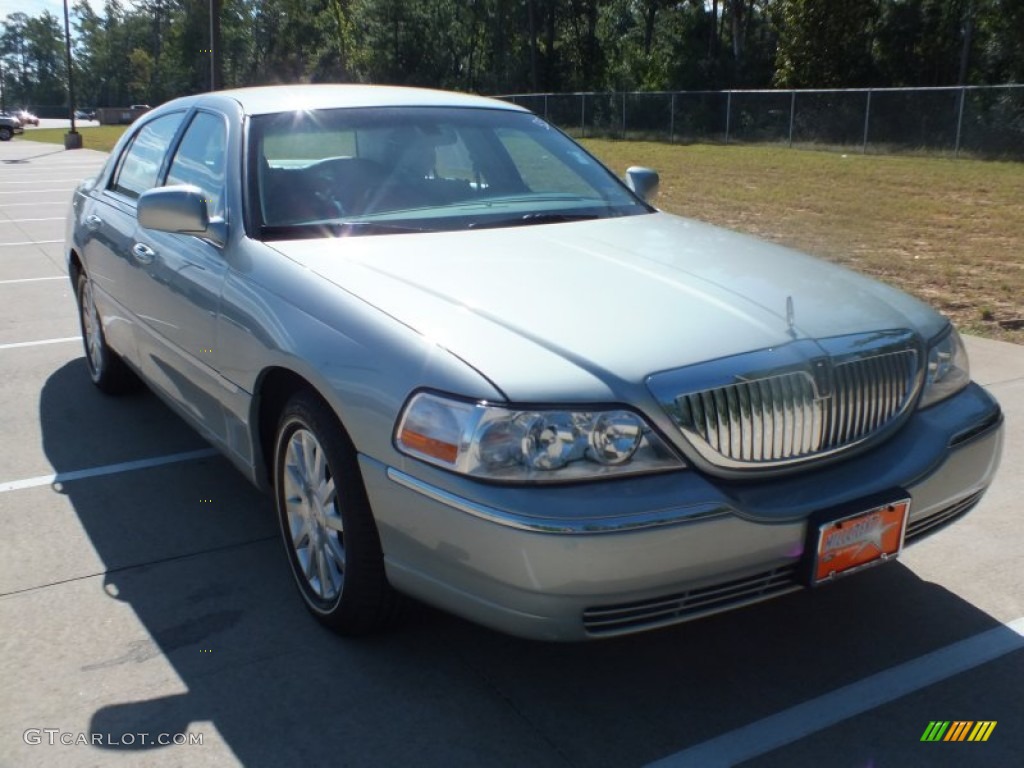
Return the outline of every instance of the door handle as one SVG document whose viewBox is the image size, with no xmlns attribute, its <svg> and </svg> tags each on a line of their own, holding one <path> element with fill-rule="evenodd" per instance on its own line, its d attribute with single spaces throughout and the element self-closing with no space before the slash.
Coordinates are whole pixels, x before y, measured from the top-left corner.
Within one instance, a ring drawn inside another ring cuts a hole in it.
<svg viewBox="0 0 1024 768">
<path fill-rule="evenodd" d="M 142 264 L 148 264 L 152 263 L 156 256 L 156 251 L 144 244 L 137 241 L 132 247 L 132 253 L 137 261 Z"/>
<path fill-rule="evenodd" d="M 86 217 L 86 224 L 87 228 L 91 230 L 95 230 L 101 227 L 103 223 L 103 221 L 100 217 L 95 214 L 91 214 Z"/>
</svg>

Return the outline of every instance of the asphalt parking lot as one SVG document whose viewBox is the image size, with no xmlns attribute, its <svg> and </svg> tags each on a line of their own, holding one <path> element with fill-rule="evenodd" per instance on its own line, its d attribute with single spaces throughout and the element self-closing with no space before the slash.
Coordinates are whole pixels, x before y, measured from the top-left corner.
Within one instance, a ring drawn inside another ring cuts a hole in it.
<svg viewBox="0 0 1024 768">
<path fill-rule="evenodd" d="M 1024 347 L 969 338 L 974 377 L 998 397 L 1006 411 L 1007 437 L 1001 473 L 984 500 L 966 519 L 908 549 L 899 561 L 827 587 L 642 636 L 578 645 L 543 644 L 506 637 L 417 605 L 401 627 L 388 636 L 352 641 L 331 636 L 309 617 L 295 593 L 268 501 L 151 394 L 106 398 L 87 379 L 73 296 L 63 261 L 64 218 L 73 185 L 105 162 L 104 154 L 21 140 L 0 144 L 0 745 L 0 765 L 16 768 L 39 765 L 636 766 L 1024 766 L 1024 528 L 1021 524 L 1024 452 Z M 932 721 L 995 722 L 987 742 L 922 742 Z"/>
</svg>

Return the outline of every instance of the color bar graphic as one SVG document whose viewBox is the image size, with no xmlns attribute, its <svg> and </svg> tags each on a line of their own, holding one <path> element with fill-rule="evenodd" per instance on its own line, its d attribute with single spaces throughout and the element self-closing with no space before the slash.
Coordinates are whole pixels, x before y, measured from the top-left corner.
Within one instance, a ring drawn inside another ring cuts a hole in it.
<svg viewBox="0 0 1024 768">
<path fill-rule="evenodd" d="M 973 721 L 954 721 L 943 741 L 963 741 L 966 737 L 969 730 L 973 725 Z"/>
<path fill-rule="evenodd" d="M 920 740 L 923 742 L 928 741 L 940 741 L 950 725 L 950 721 L 930 721 Z"/>
<path fill-rule="evenodd" d="M 966 741 L 981 742 L 988 741 L 998 721 L 930 721 L 920 739 L 923 742 L 935 742 L 939 741 L 954 742 L 961 742 Z"/>
<path fill-rule="evenodd" d="M 998 721 L 979 721 L 968 738 L 968 741 L 976 741 L 983 742 L 988 740 Z"/>
</svg>

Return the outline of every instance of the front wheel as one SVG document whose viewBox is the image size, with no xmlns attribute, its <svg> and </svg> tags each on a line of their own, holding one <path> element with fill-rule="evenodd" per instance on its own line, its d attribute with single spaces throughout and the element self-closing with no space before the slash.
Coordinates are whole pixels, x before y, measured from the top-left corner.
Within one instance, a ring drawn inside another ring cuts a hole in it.
<svg viewBox="0 0 1024 768">
<path fill-rule="evenodd" d="M 391 622 L 399 599 L 387 582 L 379 537 L 364 489 L 354 447 L 328 406 L 305 390 L 293 396 L 284 409 L 275 436 L 274 483 L 277 512 L 288 559 L 299 590 L 309 610 L 325 625 L 342 635 L 359 635 L 378 631 Z"/>
<path fill-rule="evenodd" d="M 0 126 L 0 141 L 6 141 L 11 140 L 13 133 L 10 127 L 4 126 Z"/>
</svg>

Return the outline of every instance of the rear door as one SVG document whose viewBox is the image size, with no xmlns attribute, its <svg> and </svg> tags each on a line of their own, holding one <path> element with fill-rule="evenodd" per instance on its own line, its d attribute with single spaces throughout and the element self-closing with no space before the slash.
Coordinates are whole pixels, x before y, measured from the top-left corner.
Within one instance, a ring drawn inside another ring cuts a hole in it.
<svg viewBox="0 0 1024 768">
<path fill-rule="evenodd" d="M 104 330 L 108 342 L 115 350 L 138 364 L 136 337 L 137 313 L 141 307 L 133 298 L 128 287 L 130 274 L 137 267 L 132 254 L 136 224 L 136 200 L 140 194 L 158 183 L 168 150 L 186 114 L 182 111 L 169 114 L 142 125 L 122 150 L 106 183 L 93 189 L 81 215 L 81 239 L 86 269 L 94 285 L 96 299 L 106 324 Z"/>
</svg>

